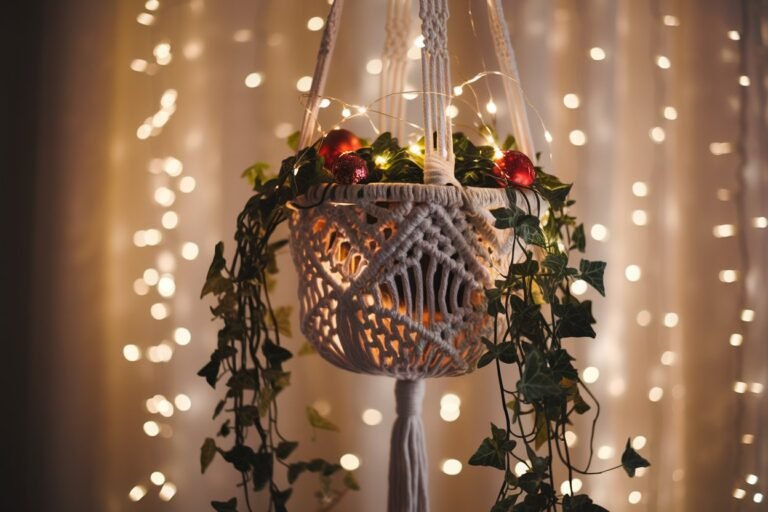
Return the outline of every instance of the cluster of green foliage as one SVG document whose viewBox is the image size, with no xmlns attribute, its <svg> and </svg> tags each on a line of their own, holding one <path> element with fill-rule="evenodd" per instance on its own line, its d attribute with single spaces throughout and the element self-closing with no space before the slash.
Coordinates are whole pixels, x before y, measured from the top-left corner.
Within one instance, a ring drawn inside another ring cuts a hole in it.
<svg viewBox="0 0 768 512">
<path fill-rule="evenodd" d="M 572 413 L 584 414 L 591 408 L 579 390 L 594 398 L 579 379 L 571 357 L 561 343 L 562 338 L 594 336 L 590 301 L 580 302 L 569 293 L 569 281 L 581 278 L 603 293 L 603 263 L 582 260 L 577 270 L 568 266 L 569 251 L 585 249 L 584 229 L 566 211 L 574 203 L 566 198 L 571 187 L 538 169 L 533 189 L 538 203 L 542 199 L 549 204 L 548 216 L 542 225 L 529 203 L 526 211 L 516 206 L 494 210 L 497 228 L 514 229 L 517 254 L 503 279 L 487 292 L 488 312 L 496 326 L 494 340 L 482 339 L 488 349 L 477 366 L 496 365 L 507 428 L 492 426 L 491 437 L 485 439 L 468 463 L 496 467 L 505 473 L 493 512 L 520 511 L 549 511 L 560 505 L 565 512 L 603 511 L 586 496 L 558 496 L 555 491 L 552 460 L 555 453 L 563 460 L 571 476 L 572 472 L 589 473 L 572 466 L 564 435 Z M 212 417 L 221 421 L 216 438 L 207 438 L 200 451 L 201 471 L 205 471 L 218 454 L 240 474 L 246 510 L 252 511 L 250 490 L 268 492 L 270 512 L 284 512 L 295 481 L 304 473 L 319 474 L 321 486 L 317 494 L 321 510 L 329 510 L 350 490 L 359 489 L 352 473 L 343 473 L 342 488 L 334 488 L 332 476 L 342 473 L 340 465 L 324 460 L 290 461 L 298 443 L 283 436 L 279 428 L 277 398 L 290 383 L 291 374 L 284 366 L 294 355 L 282 341 L 291 336 L 289 307 L 275 307 L 269 299 L 277 271 L 276 254 L 288 241 L 274 238 L 276 228 L 289 217 L 288 203 L 312 187 L 334 181 L 317 152 L 321 140 L 284 160 L 276 177 L 266 177 L 267 165 L 259 162 L 243 172 L 255 192 L 237 218 L 235 253 L 230 263 L 225 260 L 223 243 L 216 246 L 201 296 L 214 295 L 213 316 L 221 323 L 216 348 L 198 374 L 214 387 L 223 382 L 225 394 L 216 406 Z M 372 171 L 370 181 L 422 183 L 423 160 L 403 147 L 387 132 L 357 151 Z M 454 134 L 457 179 L 465 186 L 500 187 L 498 179 L 492 175 L 495 146 L 473 144 L 464 134 Z M 510 467 L 518 442 L 524 443 L 531 470 L 517 479 Z M 334 431 L 339 429 L 316 410 L 307 406 L 307 419 L 314 429 Z M 630 474 L 648 464 L 628 446 L 621 463 Z M 238 499 L 211 503 L 218 512 L 237 512 Z M 507 367 L 520 376 L 515 390 L 506 389 L 503 377 Z M 277 484 L 276 471 L 284 471 L 289 485 L 281 489 Z M 533 426 L 528 433 L 523 427 L 523 416 L 533 415 Z M 518 190 L 507 187 L 511 205 L 516 205 Z M 514 139 L 508 137 L 501 149 L 514 148 Z M 545 456 L 536 455 L 544 444 L 548 448 Z M 295 144 L 297 137 L 290 137 L 289 145 Z M 306 344 L 299 353 L 311 351 Z"/>
<path fill-rule="evenodd" d="M 590 456 L 582 469 L 572 461 L 565 435 L 576 416 L 588 414 L 594 405 L 596 410 L 592 424 L 593 434 L 599 411 L 599 403 L 580 378 L 572 357 L 562 342 L 568 338 L 595 337 L 592 301 L 578 299 L 571 294 L 570 286 L 575 279 L 582 279 L 603 296 L 605 262 L 580 259 L 578 268 L 570 266 L 571 252 L 585 252 L 586 240 L 583 225 L 567 212 L 575 204 L 568 196 L 572 186 L 536 167 L 537 176 L 531 188 L 536 204 L 532 205 L 530 196 L 517 188 L 506 188 L 511 207 L 492 210 L 496 228 L 514 230 L 514 244 L 511 261 L 505 273 L 486 294 L 489 314 L 494 322 L 493 339 L 482 338 L 487 350 L 478 361 L 478 367 L 492 366 L 496 373 L 505 423 L 501 428 L 491 423 L 491 435 L 484 439 L 469 461 L 470 465 L 493 467 L 503 472 L 499 491 L 491 512 L 542 512 L 560 510 L 567 512 L 595 512 L 606 511 L 586 495 L 558 494 L 555 482 L 556 460 L 571 483 L 575 474 L 597 474 L 623 467 L 631 478 L 637 469 L 650 464 L 636 452 L 628 441 L 619 465 L 600 471 L 590 471 L 593 449 L 590 435 Z M 516 461 L 525 462 L 526 472 L 519 476 L 512 470 Z M 541 222 L 537 214 L 546 202 L 548 209 Z M 514 387 L 507 387 L 508 380 L 516 381 Z"/>
</svg>

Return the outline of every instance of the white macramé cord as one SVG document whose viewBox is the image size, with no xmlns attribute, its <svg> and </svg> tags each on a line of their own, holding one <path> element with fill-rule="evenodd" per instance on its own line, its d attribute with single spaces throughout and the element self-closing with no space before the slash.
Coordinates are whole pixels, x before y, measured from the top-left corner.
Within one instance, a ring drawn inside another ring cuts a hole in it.
<svg viewBox="0 0 768 512">
<path fill-rule="evenodd" d="M 518 68 L 505 19 L 501 0 L 487 0 L 488 13 L 492 37 L 497 58 L 500 69 L 504 76 L 503 83 L 511 118 L 513 130 L 519 149 L 531 158 L 535 160 L 535 152 L 525 102 L 520 86 L 520 80 Z"/>
<path fill-rule="evenodd" d="M 401 139 L 405 134 L 405 99 L 402 93 L 404 89 L 411 20 L 410 9 L 410 0 L 389 0 L 387 18 L 385 29 L 386 34 L 384 49 L 382 53 L 382 69 L 380 85 L 380 92 L 382 103 L 379 128 L 383 132 L 390 131 L 394 137 Z"/>
<path fill-rule="evenodd" d="M 421 418 L 421 409 L 425 386 L 423 380 L 398 380 L 395 388 L 397 415 L 392 431 L 390 455 L 388 501 L 388 512 L 429 512 L 427 479 L 428 465 L 424 439 L 425 437 L 423 424 Z"/>
<path fill-rule="evenodd" d="M 318 52 L 314 74 L 308 98 L 308 102 L 301 128 L 298 148 L 302 149 L 310 145 L 316 127 L 320 101 L 323 94 L 337 37 L 344 0 L 334 0 L 327 17 Z"/>
</svg>

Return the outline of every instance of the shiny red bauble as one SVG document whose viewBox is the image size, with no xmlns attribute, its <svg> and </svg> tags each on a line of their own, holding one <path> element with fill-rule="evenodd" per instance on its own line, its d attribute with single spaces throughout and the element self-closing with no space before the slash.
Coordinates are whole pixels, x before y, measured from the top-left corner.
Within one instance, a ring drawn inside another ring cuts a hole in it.
<svg viewBox="0 0 768 512">
<path fill-rule="evenodd" d="M 336 182 L 345 185 L 358 184 L 367 181 L 369 177 L 369 170 L 366 161 L 354 152 L 347 152 L 338 156 L 335 160 L 332 169 L 333 176 Z"/>
<path fill-rule="evenodd" d="M 360 140 L 356 135 L 349 131 L 344 129 L 336 129 L 327 133 L 322 142 L 318 151 L 319 155 L 324 158 L 324 166 L 328 169 L 332 170 L 337 159 L 341 154 L 359 149 L 362 145 Z"/>
<path fill-rule="evenodd" d="M 503 152 L 502 157 L 495 161 L 495 165 L 493 171 L 498 178 L 499 183 L 503 186 L 511 186 L 530 187 L 533 183 L 536 175 L 534 166 L 532 162 L 524 153 L 514 150 L 508 150 Z"/>
</svg>

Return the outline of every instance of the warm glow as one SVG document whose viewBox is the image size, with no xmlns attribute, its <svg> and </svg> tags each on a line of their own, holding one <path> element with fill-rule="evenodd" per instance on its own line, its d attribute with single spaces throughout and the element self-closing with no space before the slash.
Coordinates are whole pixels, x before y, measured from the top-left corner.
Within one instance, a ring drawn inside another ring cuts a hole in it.
<svg viewBox="0 0 768 512">
<path fill-rule="evenodd" d="M 645 327 L 649 325 L 652 319 L 651 313 L 646 310 L 641 310 L 636 316 L 636 320 L 639 326 Z"/>
<path fill-rule="evenodd" d="M 171 252 L 166 250 L 160 253 L 157 258 L 157 266 L 161 272 L 166 273 L 173 272 L 175 269 L 175 257 Z"/>
<path fill-rule="evenodd" d="M 671 67 L 671 63 L 668 57 L 661 55 L 656 57 L 656 62 L 657 66 L 662 69 L 668 69 Z"/>
<path fill-rule="evenodd" d="M 342 468 L 348 471 L 353 471 L 359 468 L 360 464 L 360 460 L 358 456 L 348 453 L 341 456 L 340 460 L 340 464 Z"/>
<path fill-rule="evenodd" d="M 569 139 L 571 143 L 576 146 L 582 146 L 586 144 L 587 140 L 586 134 L 581 130 L 572 130 L 569 134 Z"/>
<path fill-rule="evenodd" d="M 312 77 L 308 76 L 303 76 L 297 81 L 296 86 L 297 90 L 301 92 L 307 92 L 311 89 L 312 83 Z"/>
<path fill-rule="evenodd" d="M 145 487 L 140 485 L 136 485 L 129 492 L 129 499 L 132 501 L 137 502 L 143 498 L 146 495 L 147 491 Z"/>
<path fill-rule="evenodd" d="M 447 459 L 442 462 L 441 467 L 442 472 L 447 475 L 451 476 L 458 475 L 462 470 L 462 464 L 459 460 L 455 459 Z"/>
<path fill-rule="evenodd" d="M 159 0 L 147 0 L 145 4 L 145 9 L 149 10 L 150 11 L 154 11 L 158 9 L 160 4 Z"/>
<path fill-rule="evenodd" d="M 486 109 L 488 113 L 492 114 L 496 114 L 498 110 L 498 108 L 496 104 L 491 100 L 486 105 Z"/>
<path fill-rule="evenodd" d="M 736 30 L 729 30 L 727 34 L 729 39 L 733 41 L 739 41 L 740 39 L 740 33 Z"/>
<path fill-rule="evenodd" d="M 179 190 L 184 193 L 190 193 L 195 189 L 196 185 L 196 180 L 191 176 L 184 176 L 179 182 Z"/>
<path fill-rule="evenodd" d="M 566 431 L 564 436 L 566 443 L 567 447 L 573 447 L 577 443 L 578 437 L 573 431 L 567 430 L 569 431 Z"/>
<path fill-rule="evenodd" d="M 753 502 L 756 503 L 761 503 L 763 500 L 763 494 L 761 493 L 755 493 L 753 497 Z"/>
<path fill-rule="evenodd" d="M 671 351 L 665 351 L 662 355 L 660 360 L 662 365 L 669 366 L 673 365 L 675 361 L 675 353 Z"/>
<path fill-rule="evenodd" d="M 456 86 L 453 88 L 454 96 L 461 96 L 463 93 L 463 87 L 461 86 Z"/>
<path fill-rule="evenodd" d="M 138 23 L 145 26 L 149 26 L 153 24 L 155 20 L 155 17 L 151 14 L 143 12 L 136 17 Z"/>
<path fill-rule="evenodd" d="M 146 60 L 142 59 L 135 59 L 130 63 L 130 68 L 134 71 L 138 72 L 142 72 L 146 71 L 148 64 Z"/>
<path fill-rule="evenodd" d="M 551 133 L 547 130 L 545 130 L 544 133 L 545 140 L 549 143 L 552 143 L 553 139 L 553 137 Z"/>
<path fill-rule="evenodd" d="M 362 420 L 366 425 L 373 426 L 379 425 L 383 419 L 383 415 L 379 410 L 370 408 L 363 411 L 362 416 Z"/>
<path fill-rule="evenodd" d="M 193 242 L 187 242 L 182 245 L 181 254 L 183 258 L 190 261 L 196 259 L 199 253 L 199 249 L 197 245 Z"/>
<path fill-rule="evenodd" d="M 725 270 L 721 270 L 718 275 L 720 281 L 724 283 L 732 283 L 736 281 L 738 277 L 737 270 L 727 269 Z"/>
<path fill-rule="evenodd" d="M 642 275 L 641 268 L 637 265 L 632 264 L 627 266 L 625 270 L 625 275 L 626 279 L 632 282 L 639 281 Z"/>
<path fill-rule="evenodd" d="M 163 297 L 171 297 L 174 295 L 176 287 L 175 286 L 175 282 L 172 276 L 164 275 L 159 280 L 157 286 L 158 293 Z"/>
<path fill-rule="evenodd" d="M 155 286 L 158 282 L 160 277 L 158 271 L 153 268 L 147 268 L 143 273 L 143 279 L 146 284 L 150 286 Z"/>
<path fill-rule="evenodd" d="M 344 106 L 341 113 L 342 117 L 347 118 L 351 116 L 351 111 L 349 108 L 345 107 Z"/>
<path fill-rule="evenodd" d="M 187 395 L 183 394 L 179 394 L 175 397 L 174 401 L 176 408 L 181 411 L 186 411 L 190 410 L 192 404 L 191 400 Z"/>
<path fill-rule="evenodd" d="M 738 488 L 736 488 L 733 493 L 733 497 L 737 499 L 743 499 L 746 494 L 746 491 L 742 489 Z"/>
<path fill-rule="evenodd" d="M 672 106 L 668 106 L 664 108 L 663 113 L 665 119 L 670 120 L 676 120 L 678 116 L 677 110 L 673 107 Z"/>
<path fill-rule="evenodd" d="M 159 486 L 164 484 L 166 480 L 165 476 L 162 472 L 158 471 L 155 471 L 151 473 L 150 477 L 150 481 L 155 485 Z"/>
<path fill-rule="evenodd" d="M 170 63 L 172 59 L 171 52 L 171 48 L 170 44 L 166 43 L 160 43 L 154 47 L 153 51 L 156 61 L 159 65 L 166 65 Z"/>
<path fill-rule="evenodd" d="M 679 19 L 675 16 L 671 15 L 666 15 L 663 17 L 663 21 L 664 25 L 671 27 L 676 27 L 680 25 Z"/>
<path fill-rule="evenodd" d="M 743 342 L 743 335 L 739 333 L 734 333 L 730 335 L 729 340 L 729 344 L 734 347 L 741 346 Z"/>
<path fill-rule="evenodd" d="M 576 279 L 570 286 L 570 290 L 572 294 L 577 296 L 582 295 L 587 292 L 588 288 L 588 284 L 583 279 Z"/>
<path fill-rule="evenodd" d="M 741 75 L 739 78 L 739 85 L 746 87 L 750 85 L 750 78 L 746 75 Z"/>
<path fill-rule="evenodd" d="M 586 383 L 590 384 L 595 382 L 598 380 L 600 373 L 598 368 L 590 366 L 584 369 L 582 373 L 582 380 Z"/>
<path fill-rule="evenodd" d="M 459 110 L 457 106 L 455 105 L 449 105 L 446 109 L 446 114 L 449 118 L 453 119 L 458 116 Z"/>
<path fill-rule="evenodd" d="M 440 415 L 441 419 L 447 422 L 452 422 L 457 420 L 460 416 L 460 409 L 452 409 L 440 408 Z"/>
<path fill-rule="evenodd" d="M 563 102 L 566 107 L 570 109 L 577 109 L 580 105 L 580 99 L 576 94 L 572 93 L 567 93 L 563 98 Z"/>
<path fill-rule="evenodd" d="M 376 58 L 368 61 L 366 65 L 366 70 L 369 74 L 374 75 L 378 75 L 382 72 L 383 64 L 381 59 Z"/>
<path fill-rule="evenodd" d="M 169 501 L 176 495 L 177 489 L 175 485 L 169 482 L 164 484 L 160 490 L 159 494 L 159 498 L 163 501 Z"/>
<path fill-rule="evenodd" d="M 749 389 L 753 394 L 761 394 L 763 391 L 764 387 L 762 383 L 756 382 L 754 382 L 750 384 Z"/>
<path fill-rule="evenodd" d="M 158 187 L 155 191 L 154 196 L 154 200 L 160 205 L 166 207 L 170 207 L 175 201 L 175 193 L 167 187 Z"/>
<path fill-rule="evenodd" d="M 245 85 L 249 88 L 254 88 L 258 87 L 262 84 L 263 78 L 263 74 L 256 72 L 252 72 L 246 76 L 245 81 Z"/>
<path fill-rule="evenodd" d="M 767 218 L 763 216 L 759 217 L 755 217 L 753 220 L 753 227 L 760 229 L 765 229 L 768 225 L 768 218 Z"/>
<path fill-rule="evenodd" d="M 528 472 L 529 468 L 529 466 L 524 462 L 521 461 L 516 463 L 514 470 L 515 475 L 519 477 Z"/>
<path fill-rule="evenodd" d="M 143 424 L 143 429 L 146 435 L 150 437 L 155 437 L 160 433 L 160 429 L 158 424 L 154 421 L 148 421 Z"/>
<path fill-rule="evenodd" d="M 751 322 L 754 320 L 755 316 L 755 311 L 750 309 L 745 309 L 741 311 L 741 313 L 740 317 L 743 322 Z"/>
<path fill-rule="evenodd" d="M 326 108 L 331 105 L 331 100 L 327 98 L 323 98 L 319 103 L 319 108 Z"/>
<path fill-rule="evenodd" d="M 582 482 L 579 478 L 575 478 L 571 481 L 566 480 L 562 483 L 560 489 L 561 493 L 565 495 L 566 494 L 573 495 L 578 492 L 582 487 Z"/>
<path fill-rule="evenodd" d="M 664 392 L 662 388 L 657 386 L 652 388 L 651 388 L 649 392 L 648 397 L 651 402 L 657 402 L 661 400 L 663 396 Z"/>
<path fill-rule="evenodd" d="M 142 278 L 139 278 L 135 280 L 134 279 L 133 288 L 134 291 L 137 295 L 142 296 L 146 295 L 149 291 L 149 287 Z"/>
<path fill-rule="evenodd" d="M 659 143 L 663 142 L 665 140 L 666 136 L 665 130 L 662 128 L 657 126 L 652 128 L 649 132 L 649 136 L 654 142 Z"/>
<path fill-rule="evenodd" d="M 173 211 L 167 211 L 162 215 L 161 222 L 162 226 L 166 229 L 174 229 L 178 224 L 178 215 Z"/>
<path fill-rule="evenodd" d="M 633 491 L 629 494 L 628 498 L 628 502 L 631 504 L 637 504 L 641 502 L 642 496 L 641 492 L 637 491 Z"/>
<path fill-rule="evenodd" d="M 187 329 L 183 327 L 175 328 L 174 335 L 174 340 L 178 345 L 185 346 L 189 344 L 191 340 L 191 332 Z"/>
<path fill-rule="evenodd" d="M 713 155 L 718 156 L 732 153 L 732 144 L 728 142 L 712 142 L 709 146 L 710 151 Z"/>
<path fill-rule="evenodd" d="M 591 229 L 590 233 L 593 239 L 597 241 L 603 241 L 607 239 L 608 235 L 608 229 L 604 225 L 600 224 L 594 224 Z"/>
<path fill-rule="evenodd" d="M 323 18 L 315 16 L 311 18 L 307 21 L 307 26 L 308 30 L 313 31 L 318 31 L 322 29 L 325 23 Z"/>
<path fill-rule="evenodd" d="M 148 124 L 145 123 L 140 126 L 137 130 L 136 134 L 137 138 L 141 140 L 145 140 L 150 136 L 152 131 L 152 127 Z"/>
<path fill-rule="evenodd" d="M 233 39 L 235 42 L 242 43 L 250 41 L 252 37 L 252 32 L 247 29 L 240 29 L 235 31 L 233 35 Z"/>
<path fill-rule="evenodd" d="M 637 197 L 646 197 L 648 194 L 648 187 L 646 183 L 641 181 L 633 182 L 632 189 L 632 193 Z"/>
<path fill-rule="evenodd" d="M 729 201 L 731 197 L 730 191 L 727 189 L 723 188 L 719 188 L 716 192 L 716 196 L 719 201 Z"/>
<path fill-rule="evenodd" d="M 647 225 L 648 221 L 647 214 L 645 210 L 637 209 L 632 212 L 631 216 L 633 224 L 639 226 L 643 226 Z"/>
<path fill-rule="evenodd" d="M 440 403 L 441 408 L 450 409 L 459 409 L 461 405 L 461 400 L 459 396 L 455 394 L 451 393 L 447 393 L 442 396 Z"/>
<path fill-rule="evenodd" d="M 742 444 L 749 445 L 751 445 L 754 441 L 754 435 L 752 434 L 743 434 L 741 440 Z"/>
<path fill-rule="evenodd" d="M 597 61 L 601 61 L 605 59 L 606 57 L 606 53 L 602 48 L 598 47 L 594 47 L 590 49 L 590 55 L 591 59 Z"/>
<path fill-rule="evenodd" d="M 123 355 L 126 360 L 132 362 L 138 361 L 141 357 L 141 353 L 137 345 L 133 344 L 128 344 L 123 347 Z"/>
<path fill-rule="evenodd" d="M 664 325 L 669 328 L 675 327 L 678 323 L 679 322 L 679 318 L 677 314 L 673 312 L 670 312 L 665 314 L 664 319 Z"/>
<path fill-rule="evenodd" d="M 423 35 L 419 35 L 414 41 L 414 46 L 418 48 L 424 48 L 425 46 L 425 38 Z"/>
<path fill-rule="evenodd" d="M 150 311 L 151 317 L 157 320 L 161 320 L 166 319 L 169 313 L 167 306 L 163 303 L 156 303 L 151 306 Z"/>
<path fill-rule="evenodd" d="M 713 235 L 717 238 L 725 238 L 729 237 L 734 236 L 735 232 L 735 226 L 731 224 L 723 224 L 714 226 L 713 231 Z"/>
<path fill-rule="evenodd" d="M 636 450 L 640 450 L 644 448 L 647 444 L 647 440 L 645 436 L 638 436 L 633 439 L 631 443 L 632 447 Z"/>
<path fill-rule="evenodd" d="M 597 451 L 597 457 L 602 460 L 607 460 L 612 458 L 615 454 L 614 448 L 610 446 L 605 445 L 600 447 Z"/>
</svg>

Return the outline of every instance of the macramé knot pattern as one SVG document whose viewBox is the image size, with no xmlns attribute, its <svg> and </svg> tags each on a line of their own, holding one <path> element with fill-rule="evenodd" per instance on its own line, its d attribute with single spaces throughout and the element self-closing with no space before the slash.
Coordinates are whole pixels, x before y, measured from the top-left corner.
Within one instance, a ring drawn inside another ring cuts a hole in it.
<svg viewBox="0 0 768 512">
<path fill-rule="evenodd" d="M 507 205 L 507 196 L 502 189 L 463 189 L 436 185 L 371 184 L 364 185 L 317 187 L 297 201 L 298 206 L 320 204 L 310 209 L 297 208 L 291 216 L 291 250 L 298 274 L 302 331 L 325 359 L 342 368 L 357 372 L 388 375 L 403 379 L 457 375 L 470 371 L 483 350 L 480 339 L 490 329 L 490 317 L 486 314 L 484 290 L 508 263 L 509 233 L 492 228 L 493 219 L 487 210 Z"/>
</svg>

